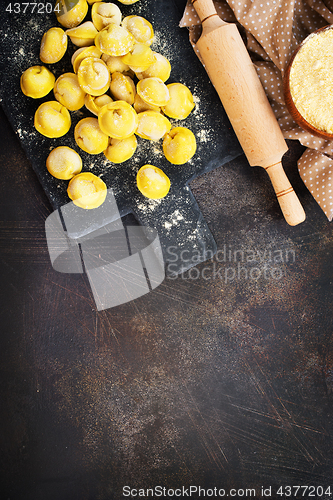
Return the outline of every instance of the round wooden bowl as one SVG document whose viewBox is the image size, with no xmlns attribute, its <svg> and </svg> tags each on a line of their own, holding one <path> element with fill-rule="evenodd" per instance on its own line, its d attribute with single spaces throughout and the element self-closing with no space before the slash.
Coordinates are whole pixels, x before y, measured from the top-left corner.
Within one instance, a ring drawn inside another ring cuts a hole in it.
<svg viewBox="0 0 333 500">
<path fill-rule="evenodd" d="M 303 129 L 307 131 L 316 136 L 329 140 L 333 140 L 333 134 L 331 134 L 322 130 L 318 129 L 308 122 L 300 113 L 296 107 L 293 100 L 290 89 L 290 73 L 293 62 L 300 49 L 306 44 L 309 39 L 325 30 L 329 29 L 333 29 L 333 25 L 329 25 L 324 27 L 317 30 L 304 39 L 302 43 L 298 47 L 292 55 L 286 67 L 283 79 L 283 89 L 285 101 L 287 108 L 295 122 Z"/>
</svg>

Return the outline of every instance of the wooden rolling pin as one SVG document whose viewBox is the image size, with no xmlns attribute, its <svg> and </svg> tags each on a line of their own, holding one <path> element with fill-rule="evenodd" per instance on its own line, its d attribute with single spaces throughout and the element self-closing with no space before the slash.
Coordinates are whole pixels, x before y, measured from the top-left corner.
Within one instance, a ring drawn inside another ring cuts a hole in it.
<svg viewBox="0 0 333 500">
<path fill-rule="evenodd" d="M 202 34 L 196 45 L 211 81 L 219 95 L 222 103 L 245 154 L 251 166 L 261 166 L 265 168 L 270 178 L 283 214 L 288 224 L 293 226 L 305 221 L 305 212 L 283 169 L 281 161 L 282 157 L 288 148 L 278 123 L 273 112 L 252 62 L 236 25 L 224 22 L 218 15 L 212 0 L 191 0 L 202 23 Z"/>
</svg>

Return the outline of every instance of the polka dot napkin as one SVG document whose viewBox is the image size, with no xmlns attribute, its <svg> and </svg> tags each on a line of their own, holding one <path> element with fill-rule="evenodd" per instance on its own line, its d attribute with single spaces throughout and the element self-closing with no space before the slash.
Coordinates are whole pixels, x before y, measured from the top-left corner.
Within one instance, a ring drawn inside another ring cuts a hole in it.
<svg viewBox="0 0 333 500">
<path fill-rule="evenodd" d="M 305 184 L 316 200 L 330 222 L 333 218 L 333 196 L 331 186 L 331 180 L 333 176 L 333 141 L 328 141 L 317 137 L 301 129 L 292 119 L 285 105 L 282 84 L 283 74 L 290 57 L 299 44 L 312 32 L 322 27 L 333 23 L 333 0 L 214 0 L 217 12 L 222 19 L 227 22 L 236 22 L 241 32 L 246 34 L 246 45 L 285 138 L 298 140 L 307 148 L 298 162 L 299 172 Z M 201 32 L 201 24 L 192 3 L 188 1 L 180 26 L 189 28 L 190 40 L 194 48 Z"/>
</svg>

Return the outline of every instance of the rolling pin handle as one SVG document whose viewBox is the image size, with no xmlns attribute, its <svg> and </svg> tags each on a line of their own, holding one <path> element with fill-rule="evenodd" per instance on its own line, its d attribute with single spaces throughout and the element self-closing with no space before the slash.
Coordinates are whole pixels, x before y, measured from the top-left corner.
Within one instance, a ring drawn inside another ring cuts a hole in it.
<svg viewBox="0 0 333 500">
<path fill-rule="evenodd" d="M 264 168 L 269 176 L 278 200 L 282 212 L 286 221 L 289 225 L 294 226 L 304 222 L 306 216 L 303 208 L 297 196 L 286 175 L 281 162 L 275 164 Z"/>
<path fill-rule="evenodd" d="M 199 17 L 204 30 L 208 26 L 204 26 L 204 23 L 209 20 L 209 27 L 207 28 L 212 28 L 222 26 L 228 24 L 221 19 L 217 13 L 214 3 L 210 0 L 202 0 L 200 1 L 196 0 L 192 0 L 192 4 L 194 7 Z"/>
</svg>

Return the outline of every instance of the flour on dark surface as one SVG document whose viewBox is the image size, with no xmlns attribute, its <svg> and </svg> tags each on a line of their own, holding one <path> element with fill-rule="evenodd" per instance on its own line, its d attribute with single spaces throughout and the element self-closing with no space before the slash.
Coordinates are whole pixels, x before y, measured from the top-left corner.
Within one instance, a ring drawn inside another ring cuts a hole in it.
<svg viewBox="0 0 333 500">
<path fill-rule="evenodd" d="M 180 82 L 189 87 L 195 99 L 195 108 L 185 120 L 170 120 L 173 126 L 187 126 L 197 138 L 197 153 L 186 165 L 172 165 L 165 159 L 162 149 L 162 141 L 155 142 L 138 138 L 138 146 L 133 158 L 119 165 L 113 164 L 105 159 L 104 155 L 89 155 L 80 150 L 74 140 L 74 128 L 79 119 L 90 114 L 85 109 L 71 113 L 72 125 L 67 135 L 59 139 L 47 139 L 36 132 L 33 125 L 33 117 L 38 105 L 47 100 L 53 100 L 52 93 L 40 100 L 33 100 L 23 95 L 20 89 L 19 79 L 23 71 L 32 65 L 40 64 L 39 55 L 40 40 L 47 29 L 58 24 L 54 14 L 39 16 L 30 14 L 20 15 L 20 30 L 17 30 L 17 19 L 15 15 L 4 17 L 4 36 L 2 40 L 4 58 L 1 62 L 1 71 L 9 77 L 2 82 L 0 94 L 4 109 L 54 209 L 62 206 L 69 202 L 66 182 L 62 183 L 50 176 L 45 167 L 45 162 L 50 150 L 59 145 L 70 146 L 81 155 L 83 162 L 83 171 L 91 171 L 102 178 L 108 187 L 113 189 L 121 216 L 132 212 L 140 223 L 157 230 L 164 250 L 171 244 L 183 248 L 187 246 L 192 250 L 203 244 L 214 247 L 214 240 L 194 198 L 187 184 L 196 177 L 222 165 L 242 152 L 216 93 L 189 43 L 187 30 L 179 28 L 179 13 L 173 3 L 140 1 L 132 6 L 120 5 L 123 16 L 134 14 L 141 15 L 152 23 L 155 35 L 152 48 L 169 59 L 172 68 L 170 77 L 167 83 Z M 153 202 L 142 196 L 136 186 L 136 174 L 140 167 L 148 162 L 162 169 L 171 180 L 171 188 L 167 197 L 160 202 Z M 63 72 L 72 71 L 71 58 L 75 48 L 70 41 L 67 53 L 60 62 L 48 67 L 58 78 Z M 175 225 L 171 216 L 178 209 L 184 218 Z M 108 214 L 104 215 L 103 224 L 108 222 Z M 196 240 L 192 235 L 199 235 Z"/>
</svg>

